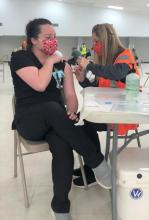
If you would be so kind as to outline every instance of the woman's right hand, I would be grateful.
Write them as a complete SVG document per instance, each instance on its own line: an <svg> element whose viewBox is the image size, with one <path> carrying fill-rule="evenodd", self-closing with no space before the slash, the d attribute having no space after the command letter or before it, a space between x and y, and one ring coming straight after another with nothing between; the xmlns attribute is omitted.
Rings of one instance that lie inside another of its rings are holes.
<svg viewBox="0 0 149 220"><path fill-rule="evenodd" d="M55 54L54 54L52 55L48 58L53 64L54 64L58 63L64 59L62 57Z"/></svg>
<svg viewBox="0 0 149 220"><path fill-rule="evenodd" d="M68 110L67 113L68 116L70 120L77 122L79 121L78 115L74 112L72 112Z"/></svg>

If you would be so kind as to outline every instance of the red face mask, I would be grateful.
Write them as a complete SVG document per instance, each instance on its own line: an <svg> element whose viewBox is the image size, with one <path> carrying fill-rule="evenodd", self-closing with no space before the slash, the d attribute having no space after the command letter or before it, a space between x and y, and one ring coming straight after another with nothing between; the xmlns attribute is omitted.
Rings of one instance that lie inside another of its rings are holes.
<svg viewBox="0 0 149 220"><path fill-rule="evenodd" d="M47 55L51 55L54 54L54 53L57 49L58 44L58 40L55 38L51 40L46 39L48 40L43 40L43 47L44 51Z"/></svg>
<svg viewBox="0 0 149 220"><path fill-rule="evenodd" d="M93 51L99 55L102 55L103 53L103 43L98 42L94 42L96 43L93 43L93 48L92 46Z"/></svg>

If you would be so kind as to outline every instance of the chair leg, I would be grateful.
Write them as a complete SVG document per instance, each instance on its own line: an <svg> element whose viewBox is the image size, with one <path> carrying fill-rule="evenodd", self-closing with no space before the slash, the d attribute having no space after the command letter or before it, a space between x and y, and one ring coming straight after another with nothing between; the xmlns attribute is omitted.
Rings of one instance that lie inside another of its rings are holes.
<svg viewBox="0 0 149 220"><path fill-rule="evenodd" d="M16 131L14 131L14 176L16 179L17 175L17 142Z"/></svg>
<svg viewBox="0 0 149 220"><path fill-rule="evenodd" d="M80 155L78 153L78 157L80 165L82 176L84 184L85 189L87 190L88 188L88 186L86 177L83 165L82 159Z"/></svg>
<svg viewBox="0 0 149 220"><path fill-rule="evenodd" d="M105 157L106 162L108 159L110 148L110 139L111 133L110 128L108 125L107 130L106 140L106 144Z"/></svg>
<svg viewBox="0 0 149 220"><path fill-rule="evenodd" d="M27 190L26 181L25 175L24 166L22 155L22 153L20 141L18 135L17 136L17 140L18 146L17 144L18 148L18 152L20 163L20 167L22 180L23 190L24 195L25 207L28 208L29 206L29 202Z"/></svg>
<svg viewBox="0 0 149 220"><path fill-rule="evenodd" d="M140 137L139 136L138 129L136 129L135 132L137 135L137 139L138 147L141 148Z"/></svg>
<svg viewBox="0 0 149 220"><path fill-rule="evenodd" d="M124 138L124 145L126 143L128 136L128 132L126 132L126 134Z"/></svg>

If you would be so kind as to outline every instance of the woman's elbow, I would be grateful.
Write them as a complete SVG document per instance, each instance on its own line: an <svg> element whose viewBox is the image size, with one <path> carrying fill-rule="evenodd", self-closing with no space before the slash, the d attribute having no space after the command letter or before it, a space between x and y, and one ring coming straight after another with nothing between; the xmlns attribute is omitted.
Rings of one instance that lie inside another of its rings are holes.
<svg viewBox="0 0 149 220"><path fill-rule="evenodd" d="M44 92L46 89L47 87L48 86L41 83L40 84L33 86L33 89L37 91L38 92Z"/></svg>

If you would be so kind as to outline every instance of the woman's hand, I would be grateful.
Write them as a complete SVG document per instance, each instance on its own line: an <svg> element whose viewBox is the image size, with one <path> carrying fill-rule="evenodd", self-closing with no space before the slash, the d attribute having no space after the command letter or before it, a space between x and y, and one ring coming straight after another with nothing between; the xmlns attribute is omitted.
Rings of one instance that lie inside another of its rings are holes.
<svg viewBox="0 0 149 220"><path fill-rule="evenodd" d="M70 120L78 122L79 119L78 118L77 114L74 112L69 111L71 110L67 110L67 114Z"/></svg>
<svg viewBox="0 0 149 220"><path fill-rule="evenodd" d="M79 67L81 66L76 65L73 70L74 70L73 73L74 73L76 77L79 82L83 82L85 78L84 76L84 72L81 70L83 69Z"/></svg>
<svg viewBox="0 0 149 220"><path fill-rule="evenodd" d="M82 68L83 71L87 66L89 64L89 60L83 57L79 57L77 60L77 62L80 68Z"/></svg>
<svg viewBox="0 0 149 220"><path fill-rule="evenodd" d="M58 54L54 54L52 55L48 58L53 64L58 63L61 61L62 61L63 58L62 57L57 55Z"/></svg>

